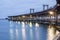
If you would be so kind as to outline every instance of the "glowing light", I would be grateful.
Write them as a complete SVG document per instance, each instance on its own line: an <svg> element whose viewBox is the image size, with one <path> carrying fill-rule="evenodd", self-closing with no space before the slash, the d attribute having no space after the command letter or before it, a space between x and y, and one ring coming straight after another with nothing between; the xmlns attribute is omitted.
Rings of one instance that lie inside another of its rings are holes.
<svg viewBox="0 0 60 40"><path fill-rule="evenodd" d="M53 11L49 11L50 16L51 15L54 15L54 12Z"/></svg>
<svg viewBox="0 0 60 40"><path fill-rule="evenodd" d="M25 38L25 29L23 27L22 32L22 34Z"/></svg>
<svg viewBox="0 0 60 40"><path fill-rule="evenodd" d="M37 23L34 25L37 27L39 27L39 24Z"/></svg>
<svg viewBox="0 0 60 40"><path fill-rule="evenodd" d="M48 31L47 37L48 39L46 40L53 40L53 39L55 36L54 32L55 34L55 31L53 27L50 28L49 26Z"/></svg>
<svg viewBox="0 0 60 40"><path fill-rule="evenodd" d="M22 34L23 40L26 40L26 35L25 28L22 28Z"/></svg>
<svg viewBox="0 0 60 40"><path fill-rule="evenodd" d="M60 4L57 4L57 6L60 6Z"/></svg>
<svg viewBox="0 0 60 40"><path fill-rule="evenodd" d="M14 36L13 33L14 35L13 29L10 29L10 39L13 40L14 40Z"/></svg>
<svg viewBox="0 0 60 40"><path fill-rule="evenodd" d="M56 31L56 35L59 34L59 31Z"/></svg>
<svg viewBox="0 0 60 40"><path fill-rule="evenodd" d="M22 18L25 18L25 16L22 16Z"/></svg>
<svg viewBox="0 0 60 40"><path fill-rule="evenodd" d="M22 22L23 25L26 23Z"/></svg>
<svg viewBox="0 0 60 40"><path fill-rule="evenodd" d="M22 22L22 28L25 28L25 24L26 23Z"/></svg>
<svg viewBox="0 0 60 40"><path fill-rule="evenodd" d="M26 40L26 33L25 28L25 24L26 23L22 22L22 36L23 40Z"/></svg>
<svg viewBox="0 0 60 40"><path fill-rule="evenodd" d="M32 28L32 22L30 22L30 28Z"/></svg>

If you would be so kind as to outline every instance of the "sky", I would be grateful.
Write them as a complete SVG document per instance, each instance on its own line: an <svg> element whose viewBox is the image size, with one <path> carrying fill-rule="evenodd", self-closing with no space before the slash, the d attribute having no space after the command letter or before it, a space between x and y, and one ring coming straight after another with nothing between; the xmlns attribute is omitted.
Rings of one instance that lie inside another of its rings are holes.
<svg viewBox="0 0 60 40"><path fill-rule="evenodd" d="M45 4L49 5L49 8L54 6L56 4L56 0L0 0L0 18L2 18L14 15L19 15L29 13L29 9L31 8L35 9L35 13L37 11L42 11L43 9L43 5Z"/></svg>

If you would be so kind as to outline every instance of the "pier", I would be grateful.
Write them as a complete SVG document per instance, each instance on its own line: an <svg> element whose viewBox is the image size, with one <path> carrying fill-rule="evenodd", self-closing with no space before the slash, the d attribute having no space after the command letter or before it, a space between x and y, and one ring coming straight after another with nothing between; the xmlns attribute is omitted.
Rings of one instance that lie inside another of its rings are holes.
<svg viewBox="0 0 60 40"><path fill-rule="evenodd" d="M34 12L34 11L34 9L31 9L30 8L30 13L26 14L19 15L13 16L8 16L8 20L11 21L24 21L31 22L29 21L33 22L37 22L43 24L53 24L56 28L59 32L60 31L60 0L56 0L57 2L57 4L52 8L48 8L48 5L43 5L43 11L38 12ZM56 35L59 37L55 37L57 38L53 40L60 40L60 36ZM45 10L45 6L47 6L47 10ZM31 13L31 10L33 11L33 13ZM59 25L59 26L56 27L56 25ZM60 35L60 34L59 33L59 35Z"/></svg>
<svg viewBox="0 0 60 40"><path fill-rule="evenodd" d="M56 15L56 4L54 7L46 10L44 10L44 7L43 9L44 11L38 12L34 12L34 9L33 11L32 9L33 13L31 13L31 9L30 8L30 13L26 14L19 15L13 16L8 16L8 20L13 21L27 21L30 22L28 21L36 22L36 21L41 23L45 23L48 24L49 22L49 25L52 21L53 25L55 21L56 22L56 20L59 20L57 22L60 22L60 18L58 16L60 16L60 14L57 16ZM58 19L55 18L57 17Z"/></svg>
<svg viewBox="0 0 60 40"><path fill-rule="evenodd" d="M60 1L59 0L55 0L57 1L57 4L52 8L48 8L48 5L44 5L43 6L43 11L38 12L34 12L34 9L30 9L30 13L26 14L19 15L13 16L8 16L8 20L13 21L24 21L31 22L29 21L36 22L47 24L57 24L55 25L60 24L60 2L59 4ZM45 10L45 6L47 7L47 10ZM58 1L59 1L59 2L58 3ZM32 11L32 12L31 13L31 11Z"/></svg>

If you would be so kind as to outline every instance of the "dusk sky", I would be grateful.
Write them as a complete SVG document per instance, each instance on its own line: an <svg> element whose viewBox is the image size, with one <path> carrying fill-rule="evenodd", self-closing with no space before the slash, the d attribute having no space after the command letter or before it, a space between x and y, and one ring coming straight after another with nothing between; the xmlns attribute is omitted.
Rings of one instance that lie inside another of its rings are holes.
<svg viewBox="0 0 60 40"><path fill-rule="evenodd" d="M49 5L49 8L54 6L56 4L56 0L0 0L0 18L1 18L13 15L18 15L26 13L29 13L29 9L32 8L36 9L35 10L35 12L38 11L42 11L43 10L43 6L41 5L45 4Z"/></svg>

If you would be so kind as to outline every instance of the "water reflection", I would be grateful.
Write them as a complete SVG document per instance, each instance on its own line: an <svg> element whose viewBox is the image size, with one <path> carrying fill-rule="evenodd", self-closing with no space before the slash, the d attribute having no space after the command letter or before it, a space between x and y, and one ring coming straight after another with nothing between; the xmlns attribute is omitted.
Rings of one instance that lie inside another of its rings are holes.
<svg viewBox="0 0 60 40"><path fill-rule="evenodd" d="M36 25L34 26L39 27L39 24L37 23L34 24Z"/></svg>
<svg viewBox="0 0 60 40"><path fill-rule="evenodd" d="M25 28L25 24L26 23L22 22L22 28Z"/></svg>
<svg viewBox="0 0 60 40"><path fill-rule="evenodd" d="M14 22L10 21L10 28L13 27L13 23Z"/></svg>
<svg viewBox="0 0 60 40"><path fill-rule="evenodd" d="M54 27L50 25L49 24L47 31L47 40L53 40L53 39L55 36L56 32Z"/></svg>
<svg viewBox="0 0 60 40"><path fill-rule="evenodd" d="M32 22L29 23L30 28L32 28Z"/></svg>
<svg viewBox="0 0 60 40"><path fill-rule="evenodd" d="M18 33L19 31L17 27L16 29L16 40L18 40L18 36L19 34Z"/></svg>
<svg viewBox="0 0 60 40"><path fill-rule="evenodd" d="M33 31L34 30L30 29L30 40L33 40Z"/></svg>
<svg viewBox="0 0 60 40"><path fill-rule="evenodd" d="M10 39L13 40L14 40L14 34L13 27L13 23L14 22L10 21Z"/></svg>
<svg viewBox="0 0 60 40"><path fill-rule="evenodd" d="M26 35L25 24L26 23L22 22L22 40L26 40Z"/></svg>
<svg viewBox="0 0 60 40"><path fill-rule="evenodd" d="M13 29L10 29L10 40L14 40L14 34Z"/></svg>
<svg viewBox="0 0 60 40"><path fill-rule="evenodd" d="M39 24L37 23L35 23L36 28L35 29L36 40L40 40L39 37Z"/></svg>
<svg viewBox="0 0 60 40"><path fill-rule="evenodd" d="M60 32L56 30L56 35L60 34L58 33Z"/></svg>
<svg viewBox="0 0 60 40"><path fill-rule="evenodd" d="M36 40L40 40L39 37L39 28L35 28L35 30Z"/></svg>
<svg viewBox="0 0 60 40"><path fill-rule="evenodd" d="M19 24L20 24L20 21L16 22Z"/></svg>
<svg viewBox="0 0 60 40"><path fill-rule="evenodd" d="M55 30L54 26L51 25L47 26L46 26L42 24L42 25L38 23L34 23L34 25L32 22L26 23L28 22L16 22L18 21L14 22L10 21L10 31L9 29L10 35L10 40L53 40L53 39L59 32Z"/></svg>
<svg viewBox="0 0 60 40"><path fill-rule="evenodd" d="M17 20L16 23L18 23Z"/></svg>

